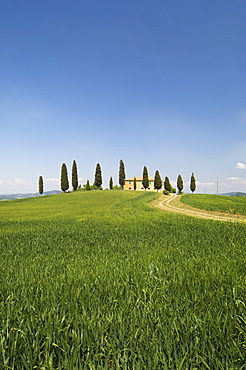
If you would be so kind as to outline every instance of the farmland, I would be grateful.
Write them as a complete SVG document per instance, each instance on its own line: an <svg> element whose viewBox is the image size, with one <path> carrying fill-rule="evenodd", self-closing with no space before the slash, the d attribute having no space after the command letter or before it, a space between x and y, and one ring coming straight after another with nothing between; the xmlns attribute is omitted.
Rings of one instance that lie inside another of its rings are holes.
<svg viewBox="0 0 246 370"><path fill-rule="evenodd" d="M197 219L159 211L148 206L160 194L117 191L91 191L5 202L0 203L1 237L0 260L1 267L0 312L1 369L62 369L66 370L93 369L245 369L246 343L246 226L242 224Z"/></svg>
<svg viewBox="0 0 246 370"><path fill-rule="evenodd" d="M212 195L191 194L187 195L182 195L181 202L189 205L193 207L209 211L223 212L224 213L235 214L246 215L246 197L238 197L226 196Z"/></svg>

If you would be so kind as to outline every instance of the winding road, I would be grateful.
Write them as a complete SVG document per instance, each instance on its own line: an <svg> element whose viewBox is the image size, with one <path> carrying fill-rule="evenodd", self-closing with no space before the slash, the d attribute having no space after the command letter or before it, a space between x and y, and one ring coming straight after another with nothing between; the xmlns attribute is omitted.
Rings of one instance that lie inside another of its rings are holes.
<svg viewBox="0 0 246 370"><path fill-rule="evenodd" d="M182 214L193 217L223 221L240 222L246 222L246 217L242 215L230 215L223 213L201 210L187 205L180 202L182 196L174 194L167 195L161 195L161 197L156 200L151 202L150 205L154 208L160 209L160 210L168 212L172 212Z"/></svg>

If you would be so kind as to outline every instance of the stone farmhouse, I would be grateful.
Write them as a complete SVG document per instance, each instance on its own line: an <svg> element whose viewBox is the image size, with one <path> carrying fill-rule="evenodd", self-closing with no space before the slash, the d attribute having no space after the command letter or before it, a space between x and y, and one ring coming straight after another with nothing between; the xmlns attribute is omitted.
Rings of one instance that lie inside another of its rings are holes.
<svg viewBox="0 0 246 370"><path fill-rule="evenodd" d="M124 189L125 190L134 190L134 178L129 178L125 180ZM141 177L136 177L136 190L139 191L145 191L145 189L142 184L143 178ZM149 177L149 186L146 190L147 191L156 191L154 188L154 179L153 177ZM161 191L162 189L158 190Z"/></svg>

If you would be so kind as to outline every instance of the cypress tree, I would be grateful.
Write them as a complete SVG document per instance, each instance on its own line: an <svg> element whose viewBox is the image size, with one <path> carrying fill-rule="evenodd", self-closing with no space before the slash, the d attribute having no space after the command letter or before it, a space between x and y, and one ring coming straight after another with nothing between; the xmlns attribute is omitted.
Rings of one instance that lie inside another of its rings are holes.
<svg viewBox="0 0 246 370"><path fill-rule="evenodd" d="M181 175L178 175L177 182L177 187L179 191L179 193L181 193L183 189L183 180Z"/></svg>
<svg viewBox="0 0 246 370"><path fill-rule="evenodd" d="M72 169L72 186L74 191L76 191L78 186L78 178L77 167L75 159L73 162Z"/></svg>
<svg viewBox="0 0 246 370"><path fill-rule="evenodd" d="M134 190L138 189L137 188L136 177L134 177Z"/></svg>
<svg viewBox="0 0 246 370"><path fill-rule="evenodd" d="M89 191L90 189L91 191L91 187L88 179L87 182L85 186L85 190Z"/></svg>
<svg viewBox="0 0 246 370"><path fill-rule="evenodd" d="M142 183L145 190L146 192L146 188L150 187L149 186L149 184L148 171L146 166L144 166L143 171L143 178Z"/></svg>
<svg viewBox="0 0 246 370"><path fill-rule="evenodd" d="M168 177L167 176L165 177L164 186L165 190L169 192L171 191L171 185Z"/></svg>
<svg viewBox="0 0 246 370"><path fill-rule="evenodd" d="M94 185L99 189L102 184L102 179L101 168L99 163L97 163L96 168L95 174L95 178Z"/></svg>
<svg viewBox="0 0 246 370"><path fill-rule="evenodd" d="M157 169L155 173L154 184L154 189L157 189L157 193L158 191L158 190L162 188L162 181L158 170Z"/></svg>
<svg viewBox="0 0 246 370"><path fill-rule="evenodd" d="M192 193L196 190L196 180L194 176L194 173L192 173L190 183L190 189Z"/></svg>
<svg viewBox="0 0 246 370"><path fill-rule="evenodd" d="M44 188L43 187L43 177L41 176L39 176L39 180L38 182L39 188L39 192L41 196L43 193Z"/></svg>
<svg viewBox="0 0 246 370"><path fill-rule="evenodd" d="M68 177L67 168L65 163L63 163L61 169L61 189L63 192L67 192L65 191L68 190L69 186Z"/></svg>
<svg viewBox="0 0 246 370"><path fill-rule="evenodd" d="M111 178L110 176L109 187L112 191L113 187L113 181L112 177Z"/></svg>
<svg viewBox="0 0 246 370"><path fill-rule="evenodd" d="M125 173L125 168L124 163L121 159L120 161L119 170L119 183L122 189L124 189L125 180L126 176Z"/></svg>

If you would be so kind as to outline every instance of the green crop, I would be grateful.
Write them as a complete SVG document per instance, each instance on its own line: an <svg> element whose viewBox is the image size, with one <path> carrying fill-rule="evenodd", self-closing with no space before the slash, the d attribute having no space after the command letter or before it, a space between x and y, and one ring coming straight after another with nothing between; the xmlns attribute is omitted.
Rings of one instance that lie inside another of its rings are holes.
<svg viewBox="0 0 246 370"><path fill-rule="evenodd" d="M195 219L181 215L169 214L150 208L147 203L156 198L159 194L116 191L91 191L25 200L0 203L1 234L0 257L0 329L1 357L0 364L2 369L62 369L66 370L87 369L149 369L153 370L164 369L245 369L246 345L246 237L244 224Z"/></svg>
<svg viewBox="0 0 246 370"><path fill-rule="evenodd" d="M246 197L225 196L213 195L190 194L188 195L183 195L181 198L181 202L189 205L196 208L203 209L209 211L214 211L233 214L237 214L246 215Z"/></svg>

